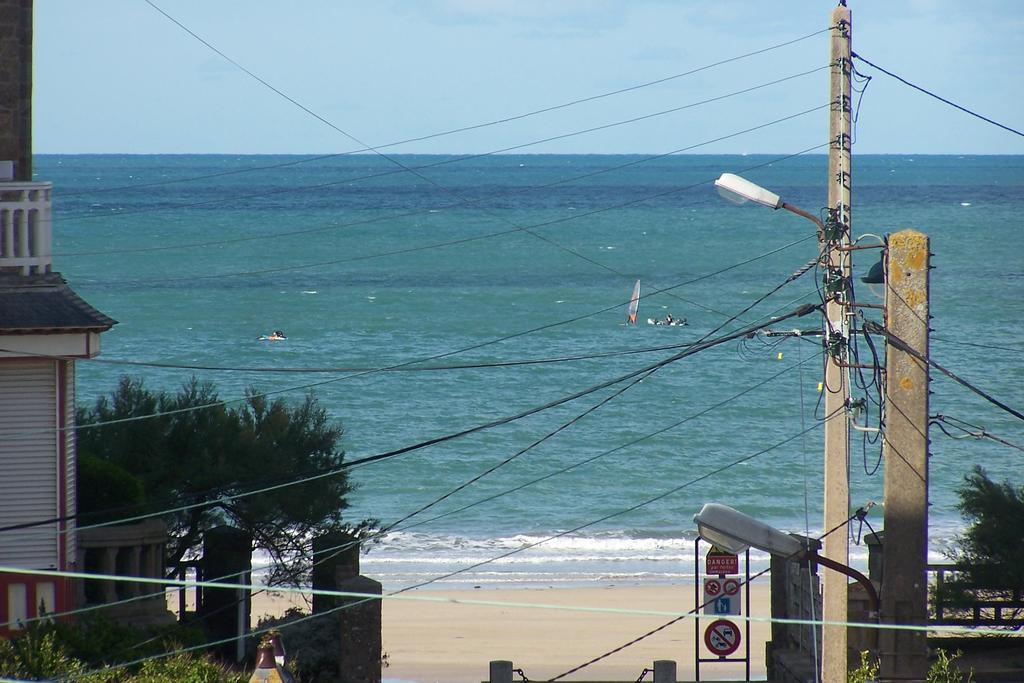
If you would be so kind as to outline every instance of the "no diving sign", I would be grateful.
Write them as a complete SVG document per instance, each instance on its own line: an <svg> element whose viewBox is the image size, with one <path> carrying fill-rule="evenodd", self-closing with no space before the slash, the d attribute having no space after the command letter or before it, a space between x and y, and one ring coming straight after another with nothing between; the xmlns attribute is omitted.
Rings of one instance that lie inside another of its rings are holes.
<svg viewBox="0 0 1024 683"><path fill-rule="evenodd" d="M741 599L739 592L739 581L734 578L724 579L713 577L704 578L703 613L709 615L740 615Z"/></svg>
<svg viewBox="0 0 1024 683"><path fill-rule="evenodd" d="M707 628L704 635L704 643L711 653L720 657L725 657L737 650L741 639L740 632L736 624L726 619L719 619L712 622Z"/></svg>

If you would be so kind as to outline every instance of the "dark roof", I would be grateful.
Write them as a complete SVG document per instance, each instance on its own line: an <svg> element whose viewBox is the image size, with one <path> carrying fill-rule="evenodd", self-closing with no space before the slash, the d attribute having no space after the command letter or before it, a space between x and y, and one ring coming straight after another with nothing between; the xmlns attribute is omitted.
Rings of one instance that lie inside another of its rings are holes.
<svg viewBox="0 0 1024 683"><path fill-rule="evenodd" d="M106 331L118 322L105 315L88 304L71 289L59 273L28 275L0 273L0 334L56 333L78 331Z"/></svg>

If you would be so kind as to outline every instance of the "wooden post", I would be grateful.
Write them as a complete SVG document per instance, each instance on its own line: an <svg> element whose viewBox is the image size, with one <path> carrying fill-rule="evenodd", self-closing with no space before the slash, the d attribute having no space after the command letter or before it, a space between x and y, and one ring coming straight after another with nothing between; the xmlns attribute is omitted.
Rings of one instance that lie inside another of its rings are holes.
<svg viewBox="0 0 1024 683"><path fill-rule="evenodd" d="M847 372L842 366L847 357L848 323L846 317L847 287L837 284L848 281L851 269L850 252L829 247L849 245L851 222L851 11L841 4L832 12L830 102L828 203L830 216L822 244L828 251L825 290L827 296L825 334L827 357L823 390L826 421L824 428L824 532L832 531L824 540L822 555L840 564L849 565L848 533L844 525L850 515L849 494L849 423L846 408L848 389ZM824 626L822 636L822 681L845 681L847 677L847 638L844 626ZM823 576L823 620L845 624L848 614L848 580L841 574L827 571Z"/></svg>
<svg viewBox="0 0 1024 683"><path fill-rule="evenodd" d="M886 327L894 338L886 344L886 393L884 405L885 423L883 454L885 464L884 495L885 550L882 560L882 596L880 618L882 624L925 625L927 621L928 467L929 372L927 364L917 357L928 358L929 292L929 241L926 235L912 229L889 236L886 281ZM924 680L928 670L926 634L920 631L882 630L879 637L880 679ZM910 348L912 354L895 346L893 342Z"/></svg>

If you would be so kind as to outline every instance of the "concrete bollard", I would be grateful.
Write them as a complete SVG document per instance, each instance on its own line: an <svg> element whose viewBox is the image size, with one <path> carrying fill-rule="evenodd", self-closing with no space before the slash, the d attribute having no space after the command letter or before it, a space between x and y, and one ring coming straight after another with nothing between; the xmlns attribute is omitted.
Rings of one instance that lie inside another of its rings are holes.
<svg viewBox="0 0 1024 683"><path fill-rule="evenodd" d="M511 661L499 660L494 660L489 663L489 683L512 683L513 679L513 666Z"/></svg>
<svg viewBox="0 0 1024 683"><path fill-rule="evenodd" d="M677 666L675 661L671 660L655 660L653 666L654 676L653 683L677 683Z"/></svg>

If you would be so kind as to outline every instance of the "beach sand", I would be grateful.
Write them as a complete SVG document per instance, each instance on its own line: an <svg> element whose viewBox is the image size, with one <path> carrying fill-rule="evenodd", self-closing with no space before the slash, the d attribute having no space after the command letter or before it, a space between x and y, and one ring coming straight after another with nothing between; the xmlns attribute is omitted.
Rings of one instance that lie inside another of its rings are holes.
<svg viewBox="0 0 1024 683"><path fill-rule="evenodd" d="M694 584L673 586L612 586L579 588L444 590L432 589L402 594L428 600L386 599L383 605L383 647L389 666L383 670L384 680L423 683L465 683L487 681L490 660L509 660L531 681L547 680L615 649L672 620L671 616L600 612L595 609L685 612L694 606ZM634 681L657 660L675 660L679 680L694 680L695 620L686 618L561 680L571 681ZM766 622L751 622L750 633L751 678L765 679L764 645L770 630ZM300 595L259 596L254 599L253 616L282 613L290 605L304 606ZM746 671L743 663L701 663L701 680L743 679ZM769 617L769 587L765 582L751 585L751 617ZM710 617L701 620L701 635L712 621ZM742 643L733 657L743 657L746 648ZM712 657L701 645L701 657ZM501 604L472 604L476 601ZM737 621L743 636L743 622Z"/></svg>

